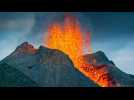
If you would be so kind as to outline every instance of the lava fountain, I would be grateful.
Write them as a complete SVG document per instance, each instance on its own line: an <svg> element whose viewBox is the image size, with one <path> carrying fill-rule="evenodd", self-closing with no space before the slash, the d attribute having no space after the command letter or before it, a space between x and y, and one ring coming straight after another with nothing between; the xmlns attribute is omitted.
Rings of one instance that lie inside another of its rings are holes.
<svg viewBox="0 0 134 100"><path fill-rule="evenodd" d="M71 59L73 62L75 67L80 71L87 77L94 81L95 82L99 85L105 87L109 86L109 82L106 80L98 80L102 74L107 73L107 71L105 69L97 70L98 69L94 66L88 63L82 56L84 54L83 49L83 48L85 44L84 40L86 40L86 47L87 45L89 49L91 49L90 40L85 38L90 38L90 33L88 33L88 37L84 38L84 36L82 34L80 25L77 19L73 16L68 16L68 15L64 17L64 23L55 22L49 26L48 31L47 38L45 38L45 45L48 45L46 46L53 49L57 49L62 51L68 55Z"/></svg>

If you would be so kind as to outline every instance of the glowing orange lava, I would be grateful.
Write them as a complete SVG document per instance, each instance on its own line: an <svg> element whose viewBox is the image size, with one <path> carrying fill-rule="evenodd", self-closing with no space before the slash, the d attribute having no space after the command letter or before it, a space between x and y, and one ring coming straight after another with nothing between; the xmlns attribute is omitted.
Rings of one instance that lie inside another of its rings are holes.
<svg viewBox="0 0 134 100"><path fill-rule="evenodd" d="M105 73L107 74L107 71L104 69L98 69L92 65L87 62L82 56L83 54L84 40L85 40L83 36L82 35L81 29L79 23L76 19L75 17L71 16L65 16L64 21L64 23L54 23L50 26L48 30L48 35L45 44L50 48L56 49L60 50L69 55L69 56L73 62L76 68L82 72L83 74L91 79L99 85L105 87L105 86L109 86L109 84L108 80L105 80L99 79L101 75ZM86 46L90 46L87 48L91 48L90 45L90 39L86 39ZM90 34L89 32L88 37ZM91 50L90 51L91 53Z"/></svg>

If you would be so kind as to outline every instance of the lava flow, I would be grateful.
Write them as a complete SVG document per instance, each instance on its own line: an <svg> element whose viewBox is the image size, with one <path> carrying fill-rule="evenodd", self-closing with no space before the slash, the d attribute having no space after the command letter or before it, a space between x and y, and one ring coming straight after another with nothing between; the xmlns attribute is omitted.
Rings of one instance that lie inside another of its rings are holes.
<svg viewBox="0 0 134 100"><path fill-rule="evenodd" d="M106 87L110 86L109 81L109 80L108 76L105 76L105 79L102 79L101 76L105 74L105 75L107 74L107 70L104 68L100 69L102 70L96 68L96 67L91 64L88 63L82 56L84 52L83 53L83 48L85 44L84 45L84 40L87 40L88 42L87 46L90 46L90 42L89 39L85 39L82 35L83 35L81 31L80 25L78 21L77 21L75 17L71 16L65 16L64 21L64 23L60 23L56 22L51 25L48 29L48 35L45 43L49 48L56 49L60 50L69 55L69 56L73 62L75 67L79 70L86 76L91 79L99 85L105 87ZM90 38L89 36L87 37L86 35L86 38ZM89 49L92 47L88 48Z"/></svg>

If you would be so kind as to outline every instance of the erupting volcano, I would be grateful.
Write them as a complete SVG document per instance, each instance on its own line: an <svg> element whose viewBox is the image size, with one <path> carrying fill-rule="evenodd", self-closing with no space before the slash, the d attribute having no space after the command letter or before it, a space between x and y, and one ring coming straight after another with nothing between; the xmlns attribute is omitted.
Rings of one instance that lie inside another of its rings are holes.
<svg viewBox="0 0 134 100"><path fill-rule="evenodd" d="M91 32L87 30L80 22L86 19L79 21L76 17L66 14L63 18L63 14L59 20L55 20L52 23L43 21L38 19L43 22L35 24L37 25L41 34L35 34L27 40L20 41L20 44L17 44L16 49L3 59L0 62L0 87L23 87L27 86L34 87L32 86L41 87L118 87L122 86L129 87L134 86L134 75L129 74L124 72L117 67L113 60L117 60L116 58L112 58L112 60L108 59L108 58L103 51L105 46L101 45L99 38L95 38L96 40L92 42L95 43L95 47L97 46L102 47L100 51L94 52L92 47L91 47ZM101 36L97 34L103 32L98 29L102 29L102 27L99 27L99 24L97 24L97 31L99 32L94 31L92 36ZM35 43L29 43L30 40L37 42L37 48L34 47ZM43 45L39 45L42 41L39 41L43 34ZM37 31L35 26L35 28L32 28L32 32L37 32ZM114 53L111 44L108 44L112 49L110 53ZM40 38L35 41L36 36ZM44 27L46 23L48 27ZM123 55L119 57L127 57ZM107 44L109 39L106 39ZM44 35L44 29L46 33ZM101 34L102 37L105 36ZM110 38L110 43L112 41ZM88 21L86 22L91 24ZM3 49L3 46L0 47ZM40 24L42 27L41 29ZM8 46L5 47L9 48ZM43 18L45 17L40 17ZM33 34L29 35L30 36Z"/></svg>
<svg viewBox="0 0 134 100"><path fill-rule="evenodd" d="M112 13L95 13L85 12L87 13L79 12L68 13L66 12L49 12L35 13L29 13L23 13L20 17L20 13L1 13L0 16L1 23L0 24L0 45L1 49L0 54L0 87L36 87L134 87L134 75L128 73L132 67L133 63L132 54L133 46L132 35L130 31L132 27L133 22L128 13L126 16L126 13L120 15ZM119 42L125 39L125 43ZM131 20L128 24L129 18ZM12 42L10 46L8 44ZM126 69L123 71L124 67ZM119 67L115 65L119 65Z"/></svg>
<svg viewBox="0 0 134 100"><path fill-rule="evenodd" d="M107 74L107 70L104 68L100 70L99 70L98 66L94 66L94 65L89 63L82 55L84 54L84 46L87 46L87 48L91 54L92 47L91 49L90 40L90 35L89 31L85 37L84 37L82 33L79 21L73 16L67 15L64 18L64 23L55 22L48 28L48 32L47 39L45 41L46 46L53 49L57 49L62 51L68 55L70 55L69 56L73 62L75 67L79 70L86 76L91 79L95 82L101 86L105 87L113 85L114 84L110 83L114 81L111 79L109 79L108 75L104 77L106 78L104 79L100 79L101 76L105 74ZM94 62L95 64L95 60L94 58Z"/></svg>

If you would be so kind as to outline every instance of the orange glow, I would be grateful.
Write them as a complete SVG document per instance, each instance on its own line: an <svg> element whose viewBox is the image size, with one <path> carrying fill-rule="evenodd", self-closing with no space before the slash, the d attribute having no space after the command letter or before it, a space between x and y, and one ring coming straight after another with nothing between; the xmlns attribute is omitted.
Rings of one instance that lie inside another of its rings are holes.
<svg viewBox="0 0 134 100"><path fill-rule="evenodd" d="M80 27L78 23L76 22L74 17L70 16L71 17L66 17L64 21L64 25L62 27L60 24L56 23L52 24L49 28L48 33L49 31L49 36L47 40L47 43L46 43L49 48L58 49L64 52L69 55L69 56L73 61L77 61L75 60L78 59L79 56L82 55L83 51L83 46L82 48L83 44L82 44L83 42L82 35L80 31Z"/></svg>
<svg viewBox="0 0 134 100"><path fill-rule="evenodd" d="M86 37L87 39L84 39L84 35L83 37L82 34L81 29L79 23L76 19L75 17L71 16L65 16L64 22L63 24L56 22L58 23L54 23L49 27L48 31L48 35L45 43L49 48L56 49L60 50L69 55L69 56L73 62L75 67L79 70L87 77L91 79L99 85L105 87L110 86L108 81L107 78L107 76L105 80L99 79L102 74L107 73L107 70L105 68L99 69L90 64L82 57L83 53L83 49L84 45L88 47L90 51L91 52L92 52L90 44L90 39L88 39L90 36L90 32ZM85 40L87 44L85 44Z"/></svg>

